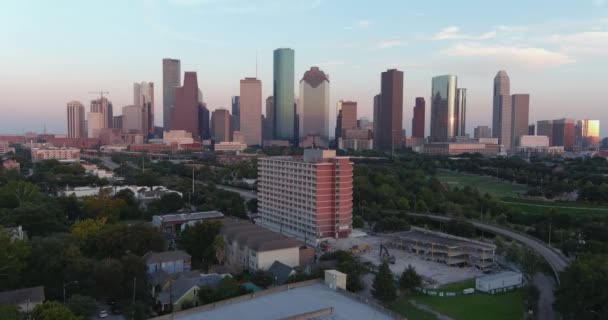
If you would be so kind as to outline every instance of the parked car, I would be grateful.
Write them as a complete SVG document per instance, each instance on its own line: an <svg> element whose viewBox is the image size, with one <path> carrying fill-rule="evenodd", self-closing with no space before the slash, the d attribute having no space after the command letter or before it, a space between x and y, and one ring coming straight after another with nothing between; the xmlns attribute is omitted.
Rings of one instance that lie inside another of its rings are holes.
<svg viewBox="0 0 608 320"><path fill-rule="evenodd" d="M98 317L100 318L104 318L108 317L108 314L106 310L100 310L98 313Z"/></svg>

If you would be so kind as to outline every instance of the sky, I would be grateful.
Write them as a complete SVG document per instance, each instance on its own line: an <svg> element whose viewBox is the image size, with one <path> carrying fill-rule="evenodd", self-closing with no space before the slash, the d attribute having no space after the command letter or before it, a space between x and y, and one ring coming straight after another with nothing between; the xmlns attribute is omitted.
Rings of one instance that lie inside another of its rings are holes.
<svg viewBox="0 0 608 320"><path fill-rule="evenodd" d="M182 71L197 71L200 88L210 109L229 108L231 96L239 94L239 79L257 75L262 81L263 97L272 95L272 50L287 46L295 50L296 85L310 66L319 66L330 77L330 131L335 126L335 105L340 99L358 101L359 115L371 118L373 96L380 92L380 72L395 67L404 72L404 126L409 136L415 98L421 96L427 99L426 131L429 132L431 77L445 74L458 75L458 87L468 88L467 132L471 134L476 125L492 125L492 81L498 70L506 69L511 81L511 93L530 93L530 121L564 118L601 120L601 136L608 136L608 58L608 0L513 0L509 1L471 0L452 1L360 0L71 0L1 0L0 5L0 133L42 132L45 125L49 133L66 133L66 102L80 100L88 112L90 100L99 96L88 92L106 90L117 115L122 107L133 103L133 82L155 82L155 123L162 124L162 57L181 59Z"/></svg>

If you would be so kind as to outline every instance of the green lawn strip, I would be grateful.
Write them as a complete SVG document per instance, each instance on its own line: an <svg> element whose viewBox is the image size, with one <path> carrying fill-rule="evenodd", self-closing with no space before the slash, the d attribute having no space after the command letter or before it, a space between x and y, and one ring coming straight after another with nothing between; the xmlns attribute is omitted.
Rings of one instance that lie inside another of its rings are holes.
<svg viewBox="0 0 608 320"><path fill-rule="evenodd" d="M524 309L522 298L523 294L523 290L517 290L511 292L493 295L478 293L453 297L435 297L424 295L419 293L412 295L410 299L414 300L418 303L424 304L436 311L451 317L456 320L475 320L479 319L512 320L521 319Z"/></svg>
<svg viewBox="0 0 608 320"><path fill-rule="evenodd" d="M560 214L581 215L603 215L608 214L608 207L584 203L570 202L551 202L528 200L509 198L507 198L502 202L524 213L537 214L549 214L553 212Z"/></svg>
<svg viewBox="0 0 608 320"><path fill-rule="evenodd" d="M425 310L420 309L413 305L406 299L401 299L389 305L391 310L398 313L402 315L408 319L417 320L436 320L437 318L435 315Z"/></svg>
<svg viewBox="0 0 608 320"><path fill-rule="evenodd" d="M452 187L457 187L461 188L468 185L469 186L477 188L480 192L484 193L486 192L498 197L515 197L519 193L525 193L527 190L527 186L503 181L492 177L445 171L439 171L436 176L441 181Z"/></svg>

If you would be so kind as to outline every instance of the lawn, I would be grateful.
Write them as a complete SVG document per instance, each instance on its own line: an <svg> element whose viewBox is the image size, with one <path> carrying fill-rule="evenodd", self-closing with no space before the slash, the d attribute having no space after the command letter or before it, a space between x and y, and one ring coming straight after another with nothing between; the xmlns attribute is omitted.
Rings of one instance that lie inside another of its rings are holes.
<svg viewBox="0 0 608 320"><path fill-rule="evenodd" d="M526 200L514 198L504 198L503 202L516 209L524 213L545 214L557 213L560 214L583 215L601 215L608 214L608 206L603 206L578 202L554 202L535 200Z"/></svg>
<svg viewBox="0 0 608 320"><path fill-rule="evenodd" d="M452 187L457 187L462 188L467 185L476 188L483 193L488 193L499 198L512 197L517 197L519 193L525 193L528 188L524 185L508 182L492 177L447 171L437 171L436 177L441 181Z"/></svg>
<svg viewBox="0 0 608 320"><path fill-rule="evenodd" d="M391 310L400 314L404 316L408 319L423 320L436 320L437 318L435 315L425 310L422 310L413 305L406 299L402 299L390 305Z"/></svg>

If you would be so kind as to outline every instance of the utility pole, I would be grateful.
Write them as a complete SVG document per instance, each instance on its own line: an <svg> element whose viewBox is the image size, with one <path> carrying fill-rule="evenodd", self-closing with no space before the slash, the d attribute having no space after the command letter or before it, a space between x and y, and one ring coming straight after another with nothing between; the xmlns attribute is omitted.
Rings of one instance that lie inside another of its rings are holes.
<svg viewBox="0 0 608 320"><path fill-rule="evenodd" d="M136 285L136 277L134 277L133 284L133 288L132 305L131 320L135 320L134 319L135 308L134 310L135 303Z"/></svg>
<svg viewBox="0 0 608 320"><path fill-rule="evenodd" d="M551 241L552 227L552 223L549 223L549 228L548 243L550 247L551 245Z"/></svg>

